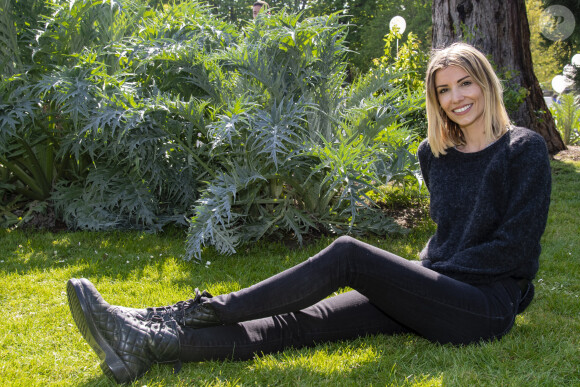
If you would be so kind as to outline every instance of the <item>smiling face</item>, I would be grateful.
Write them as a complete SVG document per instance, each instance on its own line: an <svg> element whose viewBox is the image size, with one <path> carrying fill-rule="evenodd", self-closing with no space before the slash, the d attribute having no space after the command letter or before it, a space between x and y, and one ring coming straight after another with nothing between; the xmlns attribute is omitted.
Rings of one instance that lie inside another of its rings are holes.
<svg viewBox="0 0 580 387"><path fill-rule="evenodd" d="M470 131L481 133L484 131L484 115L483 115L485 103L483 92L481 88L465 70L458 66L450 65L450 66L437 70L435 74L435 85L439 104L448 117L453 121L458 124L463 132Z"/></svg>

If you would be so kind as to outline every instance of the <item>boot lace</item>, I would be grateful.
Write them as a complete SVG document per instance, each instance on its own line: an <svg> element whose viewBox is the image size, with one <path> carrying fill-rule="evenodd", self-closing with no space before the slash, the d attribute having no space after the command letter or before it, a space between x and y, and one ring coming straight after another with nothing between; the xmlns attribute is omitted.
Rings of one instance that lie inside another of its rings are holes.
<svg viewBox="0 0 580 387"><path fill-rule="evenodd" d="M149 308L150 312L151 318L159 317L166 321L170 319L176 320L179 324L183 324L185 315L185 311L202 303L205 299L214 297L207 291L200 292L197 287L194 292L194 297L185 301L180 301L175 304L166 306Z"/></svg>

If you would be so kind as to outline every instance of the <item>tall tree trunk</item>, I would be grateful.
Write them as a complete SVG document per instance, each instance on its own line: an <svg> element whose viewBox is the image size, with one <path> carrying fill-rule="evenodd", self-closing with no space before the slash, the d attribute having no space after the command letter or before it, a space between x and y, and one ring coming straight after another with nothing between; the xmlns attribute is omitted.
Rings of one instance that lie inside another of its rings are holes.
<svg viewBox="0 0 580 387"><path fill-rule="evenodd" d="M549 152L553 154L566 148L559 133L556 128L551 114L544 100L542 91L533 70L530 47L530 34L525 5L525 0L488 1L484 0L433 0L432 7L433 32L432 39L432 48L442 48L456 41L463 41L472 44L491 58L498 69L516 70L515 81L527 90L528 94L519 109L511 117L514 124L530 128L543 136L547 143Z"/></svg>

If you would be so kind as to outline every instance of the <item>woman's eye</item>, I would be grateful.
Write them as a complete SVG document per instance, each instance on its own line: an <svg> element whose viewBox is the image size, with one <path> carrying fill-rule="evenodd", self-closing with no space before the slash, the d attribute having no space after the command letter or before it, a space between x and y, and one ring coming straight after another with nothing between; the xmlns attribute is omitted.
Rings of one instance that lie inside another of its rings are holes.
<svg viewBox="0 0 580 387"><path fill-rule="evenodd" d="M439 89L438 93L441 94L445 93L447 90L448 89L443 88L441 89Z"/></svg>
<svg viewBox="0 0 580 387"><path fill-rule="evenodd" d="M468 86L472 84L472 82L470 81L466 81L462 84L465 86Z"/></svg>

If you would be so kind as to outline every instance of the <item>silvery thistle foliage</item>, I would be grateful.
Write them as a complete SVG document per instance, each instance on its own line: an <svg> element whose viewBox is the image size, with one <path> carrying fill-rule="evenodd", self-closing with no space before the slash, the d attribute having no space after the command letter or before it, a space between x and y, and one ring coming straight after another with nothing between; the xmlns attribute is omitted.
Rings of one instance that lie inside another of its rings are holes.
<svg viewBox="0 0 580 387"><path fill-rule="evenodd" d="M74 160L80 167L54 183L52 199L58 212L71 228L89 229L132 228L156 230L171 222L185 224L191 205L198 196L200 183L213 170L204 162L207 152L204 146L206 121L211 117L206 91L188 81L189 73L202 63L204 52L228 45L234 40L236 31L230 26L211 17L205 7L195 2L184 2L166 9L151 9L145 1L85 1L75 2L70 8L56 1L52 3L53 12L37 35L37 59L51 64L35 86L44 103L54 109L60 130L67 134L60 139L60 158Z"/></svg>
<svg viewBox="0 0 580 387"><path fill-rule="evenodd" d="M70 228L101 230L115 228L161 229L166 223L189 223L186 258L200 259L204 246L212 245L221 253L233 254L241 243L271 235L292 236L301 241L304 235L313 231L354 234L371 232L382 235L399 229L377 209L369 194L381 186L418 174L407 119L415 105L405 92L392 86L393 72L370 72L346 83L347 25L336 15L309 18L280 11L248 21L241 30L214 17L203 4L190 0L153 9L145 0L81 0L73 2L47 1L42 20L25 46L31 51L26 63L10 62L10 77L2 77L0 156L0 188L9 198L26 194L29 200L50 201Z"/></svg>
<svg viewBox="0 0 580 387"><path fill-rule="evenodd" d="M412 138L406 128L405 116L414 110L412 103L403 92L390 86L393 74L371 72L350 84L346 84L346 24L341 24L338 15L304 19L299 15L281 12L271 15L262 15L253 23L247 23L237 45L210 54L209 62L221 62L220 71L204 78L215 79L222 77L219 100L225 104L216 121L208 125L208 139L211 149L212 165L220 165L218 175L202 190L191 221L187 244L187 257L200 260L204 245L213 245L219 253L233 254L241 243L257 240L271 234L281 237L289 234L301 242L304 235L314 230L337 233L375 233L381 235L402 230L374 205L369 193L390 181L418 175L416 160L409 148ZM212 70L219 66L205 66ZM394 141L403 138L408 141Z"/></svg>

